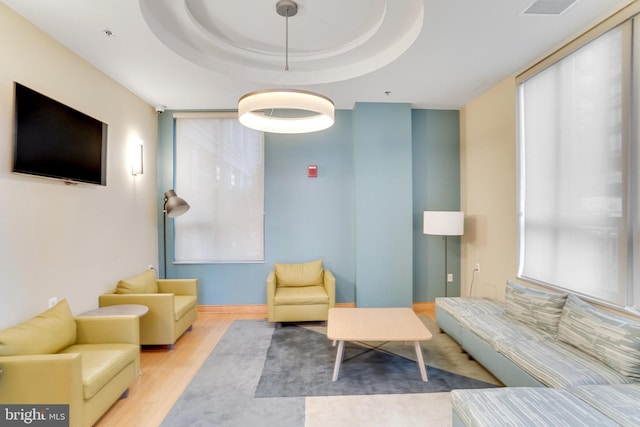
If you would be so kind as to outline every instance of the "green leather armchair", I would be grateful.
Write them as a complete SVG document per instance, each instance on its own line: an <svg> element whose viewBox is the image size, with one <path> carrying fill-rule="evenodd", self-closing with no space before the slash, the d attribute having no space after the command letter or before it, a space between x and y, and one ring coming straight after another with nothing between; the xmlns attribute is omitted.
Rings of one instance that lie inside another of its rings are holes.
<svg viewBox="0 0 640 427"><path fill-rule="evenodd" d="M140 372L140 354L138 320L135 316L74 317L65 299L55 306L29 320L0 332L0 366L3 372L0 381L0 403L34 405L41 404L69 404L69 415L68 426L73 427L90 427L122 396L126 396L130 385L134 383Z"/></svg>
<svg viewBox="0 0 640 427"><path fill-rule="evenodd" d="M138 304L148 306L149 312L140 318L140 344L145 345L166 345L173 348L176 341L184 332L191 328L193 323L197 318L197 279L157 279L153 270L149 270L128 279L120 281L115 289L99 296L99 307L122 304Z"/></svg>
<svg viewBox="0 0 640 427"><path fill-rule="evenodd" d="M266 282L267 294L268 322L327 321L329 308L335 307L335 278L331 271L323 268L322 259L310 262L298 264L274 264L275 269L269 272Z"/></svg>

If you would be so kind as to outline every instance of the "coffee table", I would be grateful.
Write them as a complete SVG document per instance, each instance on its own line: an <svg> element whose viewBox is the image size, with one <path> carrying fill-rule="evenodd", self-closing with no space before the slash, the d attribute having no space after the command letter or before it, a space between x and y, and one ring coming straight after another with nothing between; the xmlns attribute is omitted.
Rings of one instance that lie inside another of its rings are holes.
<svg viewBox="0 0 640 427"><path fill-rule="evenodd" d="M395 341L413 341L416 353L418 367L423 381L428 381L426 370L424 364L420 341L432 339L432 334L411 308L331 308L328 315L327 338L338 342L338 346L333 375L333 381L337 380L343 356L345 341L374 341L378 342Z"/></svg>

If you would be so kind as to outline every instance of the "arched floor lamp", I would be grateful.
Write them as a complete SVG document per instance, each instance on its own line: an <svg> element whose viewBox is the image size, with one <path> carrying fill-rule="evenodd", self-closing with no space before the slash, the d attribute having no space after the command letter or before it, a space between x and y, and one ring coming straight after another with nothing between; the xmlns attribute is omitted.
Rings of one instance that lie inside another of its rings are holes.
<svg viewBox="0 0 640 427"><path fill-rule="evenodd" d="M461 236L464 232L464 212L454 211L424 211L423 218L423 233L427 235L439 235L444 237L445 243L445 296L448 296L448 284L447 277L448 273L447 256L447 236Z"/></svg>
<svg viewBox="0 0 640 427"><path fill-rule="evenodd" d="M172 189L164 192L163 221L164 232L163 234L164 242L163 246L164 254L164 278L167 279L167 241L166 234L167 236L166 217L174 218L183 214L189 210L190 206L186 201L176 195L175 191Z"/></svg>

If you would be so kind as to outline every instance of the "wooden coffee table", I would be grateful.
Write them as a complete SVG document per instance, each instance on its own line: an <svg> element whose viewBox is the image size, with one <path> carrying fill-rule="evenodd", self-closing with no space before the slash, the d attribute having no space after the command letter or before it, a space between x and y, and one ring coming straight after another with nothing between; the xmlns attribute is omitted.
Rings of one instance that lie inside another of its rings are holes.
<svg viewBox="0 0 640 427"><path fill-rule="evenodd" d="M413 341L416 353L418 367L423 381L428 381L426 370L424 364L420 341L432 339L432 334L411 308L331 308L328 315L327 338L338 342L338 346L333 375L333 381L337 380L343 356L345 341Z"/></svg>

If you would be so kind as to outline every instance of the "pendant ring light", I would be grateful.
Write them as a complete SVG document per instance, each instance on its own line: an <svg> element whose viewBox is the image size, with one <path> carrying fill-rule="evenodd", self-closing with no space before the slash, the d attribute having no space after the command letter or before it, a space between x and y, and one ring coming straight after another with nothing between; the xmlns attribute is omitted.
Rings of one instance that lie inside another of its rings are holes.
<svg viewBox="0 0 640 427"><path fill-rule="evenodd" d="M265 132L292 134L320 131L333 125L334 121L335 109L333 102L328 98L313 92L294 89L268 89L248 93L240 98L238 104L239 120L244 126ZM285 71L288 71L288 18L297 14L298 6L293 0L279 0L276 5L276 13L286 18L286 54ZM274 110L287 110L287 116L273 116Z"/></svg>

